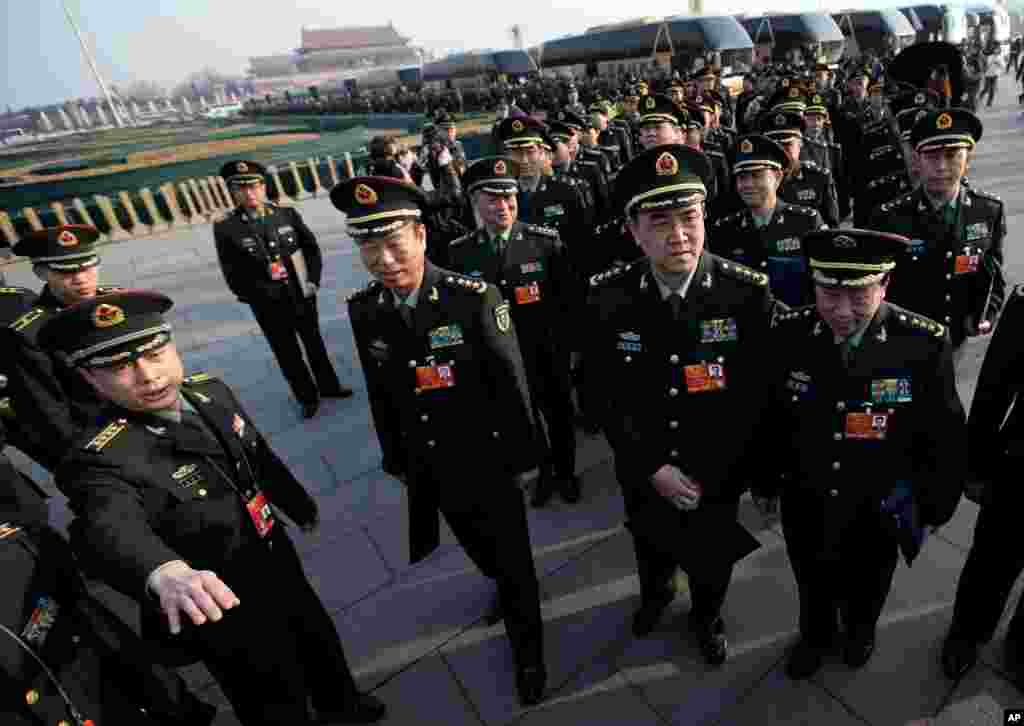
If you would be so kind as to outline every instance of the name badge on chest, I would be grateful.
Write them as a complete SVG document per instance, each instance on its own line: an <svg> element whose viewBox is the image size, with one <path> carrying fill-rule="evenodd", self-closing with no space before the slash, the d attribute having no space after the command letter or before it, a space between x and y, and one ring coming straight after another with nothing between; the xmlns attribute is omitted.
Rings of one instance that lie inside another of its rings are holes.
<svg viewBox="0 0 1024 726"><path fill-rule="evenodd" d="M978 271L979 265L979 254L963 254L956 256L955 261L954 274L960 275L974 273Z"/></svg>
<svg viewBox="0 0 1024 726"><path fill-rule="evenodd" d="M515 297L518 305L522 305L534 303L541 300L541 291L538 283L534 282L529 285L515 288Z"/></svg>
<svg viewBox="0 0 1024 726"><path fill-rule="evenodd" d="M283 261L280 258L270 261L268 269L271 281L282 281L288 279L288 271Z"/></svg>
<svg viewBox="0 0 1024 726"><path fill-rule="evenodd" d="M270 532L275 524L275 520L272 508L266 497L262 492L258 492L257 494L247 501L246 506L247 510L259 536L264 539Z"/></svg>
<svg viewBox="0 0 1024 726"><path fill-rule="evenodd" d="M723 365L716 363L699 363L685 366L683 370L687 393L696 393L726 390L726 373Z"/></svg>
<svg viewBox="0 0 1024 726"><path fill-rule="evenodd" d="M416 392L421 393L427 391L451 388L456 384L453 365L431 365L429 366L419 366L415 367L416 385Z"/></svg>
<svg viewBox="0 0 1024 726"><path fill-rule="evenodd" d="M851 412L847 414L846 419L845 434L847 439L868 440L885 440L888 426L888 414L860 413Z"/></svg>
<svg viewBox="0 0 1024 726"><path fill-rule="evenodd" d="M60 606L53 598L46 596L40 596L36 602L36 606L22 632L22 636L25 641L37 649L43 645L49 633L56 621Z"/></svg>

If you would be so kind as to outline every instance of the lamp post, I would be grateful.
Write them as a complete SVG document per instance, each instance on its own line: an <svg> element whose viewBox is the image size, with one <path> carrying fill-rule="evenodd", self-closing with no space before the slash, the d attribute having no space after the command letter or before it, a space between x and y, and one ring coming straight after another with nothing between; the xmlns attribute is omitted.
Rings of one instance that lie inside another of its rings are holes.
<svg viewBox="0 0 1024 726"><path fill-rule="evenodd" d="M67 0L62 0L62 6L65 12L67 18L78 39L82 49L83 54L88 63L96 81L105 97L115 123L118 128L124 128L125 125L120 116L109 91L101 76L94 60L90 52L83 36L67 4Z"/></svg>

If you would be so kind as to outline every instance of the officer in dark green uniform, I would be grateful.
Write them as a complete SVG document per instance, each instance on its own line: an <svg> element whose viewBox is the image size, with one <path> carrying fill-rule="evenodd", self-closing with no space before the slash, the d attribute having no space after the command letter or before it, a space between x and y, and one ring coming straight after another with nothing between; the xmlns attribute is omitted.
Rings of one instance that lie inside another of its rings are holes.
<svg viewBox="0 0 1024 726"><path fill-rule="evenodd" d="M186 687L181 677L169 669L153 663L147 648L137 635L88 593L71 549L61 536L47 525L47 506L38 488L14 468L8 458L0 453L0 570L5 596L0 599L0 718L6 726L46 726L80 724L131 724L141 726L207 726L216 715L218 709L197 699ZM0 424L0 446L3 442L3 428Z"/></svg>
<svg viewBox="0 0 1024 726"><path fill-rule="evenodd" d="M88 571L141 604L143 635L177 650L182 663L203 662L215 677L244 726L328 723L367 723L383 718L385 708L377 699L358 693L333 622L310 584L278 510L309 532L318 524L317 504L271 449L226 384L207 375L185 376L164 315L172 301L156 292L126 291L87 300L52 317L39 333L39 345L76 367L107 405L104 415L84 431L55 475L77 518L72 525L72 544ZM308 713L309 698L317 712L315 718Z"/></svg>
<svg viewBox="0 0 1024 726"><path fill-rule="evenodd" d="M213 230L218 257L226 283L239 300L249 305L301 407L305 419L316 415L321 397L340 398L351 396L353 390L340 384L321 334L316 296L318 292L322 273L322 257L316 240L296 209L272 204L266 198L265 169L254 161L235 161L224 165L221 170L238 206L226 219L215 222ZM310 363L307 367L299 343L300 339Z"/></svg>
<svg viewBox="0 0 1024 726"><path fill-rule="evenodd" d="M331 202L347 216L348 231L358 245L361 258L375 281L349 299L348 306L356 346L367 382L371 411L384 457L382 469L406 482L408 498L411 560L416 563L436 549L440 540L438 512L442 513L462 547L485 575L497 580L501 611L493 608L488 621L496 622L502 612L516 664L516 683L522 703L533 706L542 698L546 681L538 584L531 551L524 501L514 477L537 466L536 433L526 376L509 304L491 284L436 267L425 258L426 238L421 220L425 198L419 188L391 179L358 176L333 188Z"/></svg>
<svg viewBox="0 0 1024 726"><path fill-rule="evenodd" d="M92 422L101 406L92 389L72 370L40 349L37 338L42 325L61 309L114 289L98 286L100 259L94 246L100 234L93 226L69 225L44 229L30 234L13 247L16 254L32 259L34 273L46 283L37 298L24 290L10 289L0 296L6 309L0 336L5 351L0 369L8 378L9 405L4 408L11 444L49 469L53 469L70 446L79 428ZM9 304L15 299L20 300L21 307Z"/></svg>
<svg viewBox="0 0 1024 726"><path fill-rule="evenodd" d="M810 290L806 279L801 240L803 236L825 225L816 209L783 202L778 196L778 189L791 161L785 150L767 136L751 135L740 138L730 159L739 194L744 203L744 209L716 221L711 230L710 247L716 254L749 266L766 274L770 279L773 293L788 306L806 304L810 299Z"/></svg>
<svg viewBox="0 0 1024 726"><path fill-rule="evenodd" d="M911 563L928 530L950 520L961 496L963 477L964 412L956 389L950 342L944 325L885 302L887 283L906 242L902 237L863 230L822 230L803 237L816 304L779 315L769 349L773 403L761 416L760 460L773 463L778 470L762 472L753 486L756 505L765 513L775 513L775 496L781 494L783 532L800 596L800 640L791 653L785 670L792 679L808 678L818 670L837 633L839 616L845 629L844 662L853 669L863 666L874 652L877 621L889 592L900 549Z"/></svg>
<svg viewBox="0 0 1024 726"><path fill-rule="evenodd" d="M839 227L839 214L836 187L830 172L811 161L801 159L805 123L801 113L794 111L773 111L764 115L759 123L762 134L775 141L784 148L790 159L789 169L778 191L778 196L788 203L812 208L818 211L823 221L831 227Z"/></svg>
<svg viewBox="0 0 1024 726"><path fill-rule="evenodd" d="M759 358L763 353L773 306L766 275L708 253L704 246L704 205L711 168L703 153L679 144L646 149L624 168L617 183L617 199L646 258L592 278L585 355L588 387L612 450L636 554L642 601L633 621L633 630L639 637L649 634L675 595L670 582L677 566L688 572L693 604L689 618L706 662L720 666L728 656L725 626L720 614L735 562L756 549L759 543L736 522L738 502L751 474L745 454L762 391ZM721 427L727 425L731 436L721 437Z"/></svg>
<svg viewBox="0 0 1024 726"><path fill-rule="evenodd" d="M574 312L578 311L581 295L571 270L567 253L556 231L519 222L515 213L519 171L517 162L509 157L488 157L474 162L464 176L464 185L482 225L476 232L457 239L451 244L448 259L451 270L494 284L511 306L511 315L516 328L535 412L542 413L547 431L546 450L532 504L542 507L557 489L566 501L575 502L580 498L579 481L575 473L576 451L569 367L569 357L574 330Z"/></svg>
<svg viewBox="0 0 1024 726"><path fill-rule="evenodd" d="M916 190L876 208L869 221L869 228L900 234L909 238L910 242L900 261L900 273L895 276L889 294L891 300L934 318L948 327L954 346L959 346L966 337L985 334L991 331L1004 301L1003 244L1006 233L1006 218L1003 202L998 198L962 183L971 154L982 134L982 123L966 109L931 110L915 123L911 137L921 184Z"/></svg>

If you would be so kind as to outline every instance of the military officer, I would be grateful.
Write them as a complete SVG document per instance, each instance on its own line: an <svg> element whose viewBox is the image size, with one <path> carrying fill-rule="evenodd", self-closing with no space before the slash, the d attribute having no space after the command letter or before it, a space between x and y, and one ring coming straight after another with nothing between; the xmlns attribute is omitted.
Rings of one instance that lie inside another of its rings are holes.
<svg viewBox="0 0 1024 726"><path fill-rule="evenodd" d="M803 151L808 159L828 170L835 184L837 199L839 220L847 219L851 211L851 194L846 162L841 145L832 137L833 129L830 124L830 108L825 96L815 93L809 97L804 113L804 140Z"/></svg>
<svg viewBox="0 0 1024 726"><path fill-rule="evenodd" d="M221 687L243 725L373 722L383 717L386 708L374 697L358 693L333 622L309 583L278 509L309 532L318 525L317 504L271 449L226 384L204 373L186 378L164 313L173 305L167 297L148 291L125 291L87 300L51 318L39 333L40 345L74 365L108 406L103 417L85 430L55 475L78 519L72 524L72 543L90 573L140 602L144 635L175 646L186 662L203 661ZM316 711L316 721L307 711L309 697Z"/></svg>
<svg viewBox="0 0 1024 726"><path fill-rule="evenodd" d="M557 488L566 501L575 502L580 499L580 484L575 472L576 452L569 366L570 340L573 336L574 312L578 312L581 294L571 271L568 255L556 231L517 221L518 163L510 157L489 157L475 161L463 178L481 228L452 242L448 258L451 270L487 282L496 287L509 304L517 333L535 413L542 413L547 432L546 452L532 501L535 506L544 506Z"/></svg>
<svg viewBox="0 0 1024 726"><path fill-rule="evenodd" d="M320 331L317 300L322 271L322 260L319 245L295 208L277 206L266 199L265 168L252 161L234 161L223 165L221 174L227 182L238 208L225 219L215 222L213 231L219 262L227 285L240 301L249 305L302 409L303 417L310 418L316 414L321 397L340 398L351 396L353 390L340 384ZM310 363L307 367L299 343L300 339Z"/></svg>
<svg viewBox="0 0 1024 726"><path fill-rule="evenodd" d="M766 136L750 135L741 138L730 159L739 195L744 205L742 210L718 219L711 230L710 247L716 254L752 267L770 277L773 294L786 305L802 305L810 301L810 290L806 279L801 240L807 233L822 228L825 224L815 209L788 203L778 196L778 190L792 159L780 145Z"/></svg>
<svg viewBox="0 0 1024 726"><path fill-rule="evenodd" d="M811 161L802 159L801 154L805 124L802 114L794 111L773 111L764 115L759 123L762 133L782 146L791 160L789 169L778 191L779 197L789 203L816 209L825 223L832 227L839 227L838 203L835 183L830 172Z"/></svg>
<svg viewBox="0 0 1024 726"><path fill-rule="evenodd" d="M764 512L775 512L774 496L781 494L783 532L800 596L800 640L789 655L785 671L793 679L808 678L818 670L837 633L837 614L846 632L842 658L851 669L863 666L874 652L877 622L890 588L900 549L911 562L928 528L940 526L951 518L962 493L964 414L955 385L951 347L945 326L885 301L887 283L906 242L899 236L851 229L818 231L803 237L816 304L778 315L771 345L773 403L762 415L764 433L756 440L765 447L762 459L776 463L779 470L765 472L752 487L756 505Z"/></svg>
<svg viewBox="0 0 1024 726"><path fill-rule="evenodd" d="M560 178L566 177L575 181L583 196L585 206L589 207L589 215L592 220L603 219L607 205L607 186L602 186L603 182L596 167L579 163L578 158L579 143L576 130L566 122L554 121L548 127L550 140L552 144L552 164L553 176Z"/></svg>
<svg viewBox="0 0 1024 726"><path fill-rule="evenodd" d="M197 699L186 687L182 678L169 669L153 663L142 640L88 593L73 554L63 537L47 525L47 506L39 489L15 469L6 456L0 454L0 572L6 595L0 602L0 717L6 726L69 724L138 724L142 726L207 726L216 715L218 709ZM0 424L0 446L3 442L3 430Z"/></svg>
<svg viewBox="0 0 1024 726"><path fill-rule="evenodd" d="M1003 244L1006 233L1006 219L1002 200L962 183L971 154L982 134L982 123L966 109L940 109L928 112L915 123L910 138L922 184L917 189L879 207L871 214L870 228L904 235L912 240L901 260L901 273L895 277L889 295L893 301L930 316L947 326L954 346L959 346L965 338L990 332L1004 301Z"/></svg>
<svg viewBox="0 0 1024 726"><path fill-rule="evenodd" d="M767 276L709 253L704 246L704 202L711 169L705 155L681 144L647 148L623 169L615 192L630 229L646 258L592 278L585 354L588 382L615 459L616 475L622 490L640 578L641 604L633 619L633 632L640 637L649 634L674 596L670 581L677 566L688 572L693 604L689 619L705 661L715 667L727 659L726 627L720 614L734 563L758 547L757 542L736 522L738 501L748 479L748 462L744 455L753 419L749 408L759 400L759 356L763 353L772 307ZM729 421L730 437L721 437L718 426Z"/></svg>
<svg viewBox="0 0 1024 726"><path fill-rule="evenodd" d="M542 698L546 680L538 585L531 551L524 502L514 477L537 466L535 426L524 367L508 302L503 301L497 288L485 282L436 267L424 258L425 230L420 221L424 199L419 189L392 179L356 177L333 188L331 202L347 216L348 229L374 282L347 301L354 337L368 387L370 407L384 458L381 468L405 482L408 496L411 560L416 563L439 546L439 510L468 555L486 576L497 580L500 606L487 615L490 623L503 616L515 659L517 688L523 704L534 705Z"/></svg>
<svg viewBox="0 0 1024 726"><path fill-rule="evenodd" d="M608 101L599 98L589 105L589 115L597 133L597 139L596 144L599 150L607 156L615 173L629 160L628 138L621 128L610 126L610 105Z"/></svg>
<svg viewBox="0 0 1024 726"><path fill-rule="evenodd" d="M1024 428L1020 406L1016 406L1020 388L1024 359L1021 343L1021 327L1024 322L1024 287L1018 286L1010 295L988 348L978 380L969 416L966 448L968 497L982 505L974 530L973 543L959 580L951 624L942 651L942 665L948 678L960 679L977 661L979 647L993 637L1016 581L1024 565L1024 554L1018 538L1021 497L1015 476L1024 447ZM1024 683L1024 605L1018 601L1011 619L1004 646L1005 660L1018 688Z"/></svg>
<svg viewBox="0 0 1024 726"><path fill-rule="evenodd" d="M38 296L19 288L7 288L0 296L5 309L0 339L6 346L0 369L8 378L8 405L3 407L11 444L51 471L71 444L78 428L91 422L101 407L91 388L69 368L40 349L37 339L41 326L61 309L115 289L98 286L100 258L94 246L100 234L96 228L84 225L65 225L32 232L13 247L16 254L30 258L34 272L45 284Z"/></svg>

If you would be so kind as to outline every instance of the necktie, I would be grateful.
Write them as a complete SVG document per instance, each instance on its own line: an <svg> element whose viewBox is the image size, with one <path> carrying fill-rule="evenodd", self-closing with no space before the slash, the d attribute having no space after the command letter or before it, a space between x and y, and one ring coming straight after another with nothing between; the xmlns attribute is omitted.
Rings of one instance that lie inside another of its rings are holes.
<svg viewBox="0 0 1024 726"><path fill-rule="evenodd" d="M413 327L413 315L412 308L408 305L404 303L399 303L398 308L399 312L407 328L412 329Z"/></svg>
<svg viewBox="0 0 1024 726"><path fill-rule="evenodd" d="M851 365L853 353L853 348L849 341L850 340L844 340L839 345L840 354L844 367L848 369Z"/></svg>
<svg viewBox="0 0 1024 726"><path fill-rule="evenodd" d="M671 311L672 319L675 321L679 321L682 316L682 306L683 302L682 297L675 293L670 293L668 300Z"/></svg>

